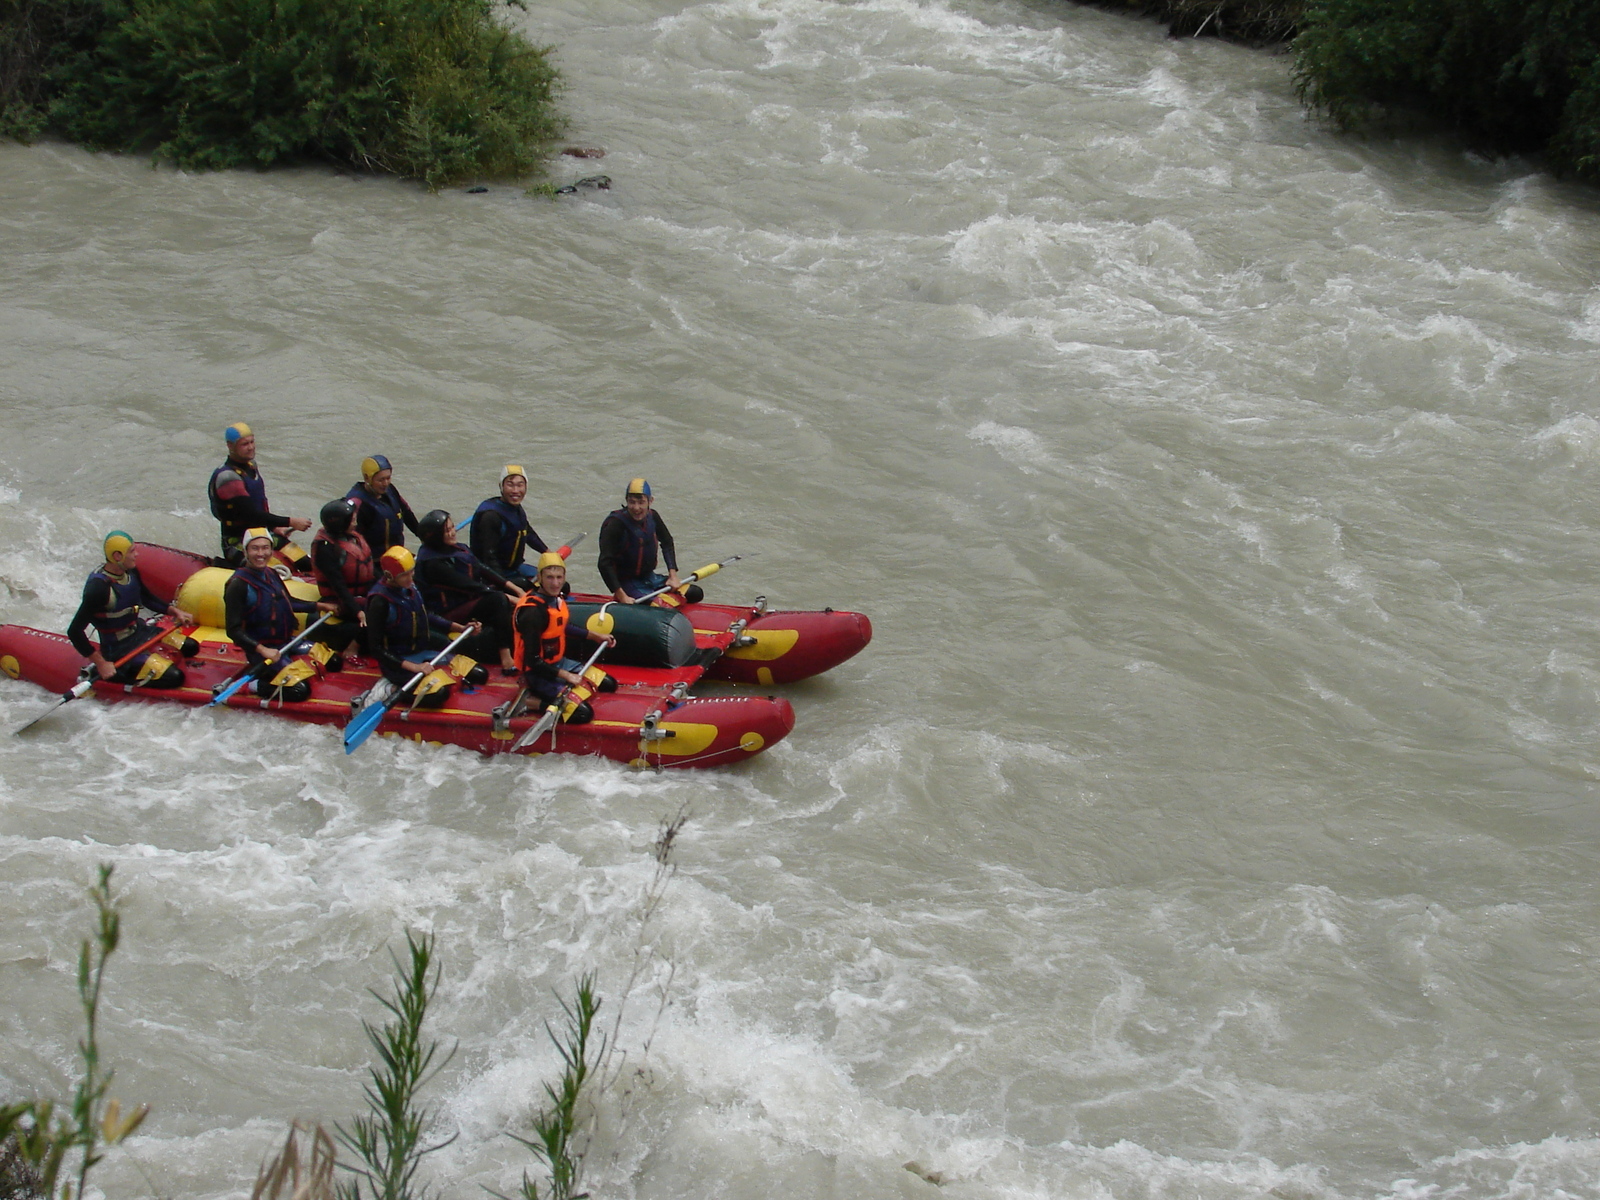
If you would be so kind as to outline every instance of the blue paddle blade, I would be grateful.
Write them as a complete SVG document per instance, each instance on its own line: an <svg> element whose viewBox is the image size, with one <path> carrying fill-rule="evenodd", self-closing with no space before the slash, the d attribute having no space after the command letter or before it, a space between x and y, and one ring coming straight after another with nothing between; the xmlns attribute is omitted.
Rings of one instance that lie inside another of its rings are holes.
<svg viewBox="0 0 1600 1200"><path fill-rule="evenodd" d="M389 706L385 704L373 704L361 710L346 727L343 737L346 754L351 753L367 739L386 715Z"/></svg>
<svg viewBox="0 0 1600 1200"><path fill-rule="evenodd" d="M230 697L248 684L252 677L248 674L231 683L220 692L208 703L208 707L225 703Z"/></svg>

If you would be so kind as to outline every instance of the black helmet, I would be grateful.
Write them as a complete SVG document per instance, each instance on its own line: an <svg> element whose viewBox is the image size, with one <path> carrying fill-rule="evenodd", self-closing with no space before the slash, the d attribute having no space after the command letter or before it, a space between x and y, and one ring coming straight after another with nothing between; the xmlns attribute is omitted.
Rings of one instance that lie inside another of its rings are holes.
<svg viewBox="0 0 1600 1200"><path fill-rule="evenodd" d="M442 545L445 528L450 519L449 513L444 510L434 509L422 516L418 522L419 535L425 544L436 547Z"/></svg>
<svg viewBox="0 0 1600 1200"><path fill-rule="evenodd" d="M348 532L354 516L355 506L348 498L339 498L324 505L320 512L321 525L331 536L337 538Z"/></svg>

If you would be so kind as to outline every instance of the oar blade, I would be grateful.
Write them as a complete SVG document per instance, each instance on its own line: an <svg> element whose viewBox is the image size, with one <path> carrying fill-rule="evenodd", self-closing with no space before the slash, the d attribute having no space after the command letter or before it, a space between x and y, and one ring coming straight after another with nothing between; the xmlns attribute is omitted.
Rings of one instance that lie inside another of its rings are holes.
<svg viewBox="0 0 1600 1200"><path fill-rule="evenodd" d="M19 735L41 722L68 701L68 697L63 697L44 711L40 713L23 725L13 730L13 736Z"/></svg>
<svg viewBox="0 0 1600 1200"><path fill-rule="evenodd" d="M559 718L563 702L571 693L571 685L564 687L553 704L549 706L540 720L520 737L511 747L512 751L531 745L548 730L554 727ZM577 673L581 678L597 661L609 643L601 642Z"/></svg>
<svg viewBox="0 0 1600 1200"><path fill-rule="evenodd" d="M372 704L360 711L346 727L343 736L345 752L350 754L367 740L383 719L388 710L388 704Z"/></svg>
<svg viewBox="0 0 1600 1200"><path fill-rule="evenodd" d="M470 627L458 635L442 650L429 661L427 669L414 674L408 682L386 700L377 704L370 704L359 712L345 728L344 735L345 753L350 754L367 739L393 705L411 694L413 690L425 677L427 672L449 658L472 633Z"/></svg>
<svg viewBox="0 0 1600 1200"><path fill-rule="evenodd" d="M306 651L310 635L334 614L325 613L315 622L283 647L276 663L261 661L244 668L238 676L228 682L208 703L207 707L223 704L233 695L256 679L265 678L268 667L288 665L289 661Z"/></svg>
<svg viewBox="0 0 1600 1200"><path fill-rule="evenodd" d="M92 689L92 682L88 680L80 680L74 687L64 694L52 705L23 725L13 730L13 736L19 735L42 721L63 706L71 701L89 693Z"/></svg>
<svg viewBox="0 0 1600 1200"><path fill-rule="evenodd" d="M533 744L554 726L558 715L558 710L555 706L546 710L544 714L536 724L532 726L512 745L511 750L516 751Z"/></svg>
<svg viewBox="0 0 1600 1200"><path fill-rule="evenodd" d="M214 696L207 706L215 706L223 704L235 694L247 685L251 680L254 672L247 672L239 678L231 682Z"/></svg>

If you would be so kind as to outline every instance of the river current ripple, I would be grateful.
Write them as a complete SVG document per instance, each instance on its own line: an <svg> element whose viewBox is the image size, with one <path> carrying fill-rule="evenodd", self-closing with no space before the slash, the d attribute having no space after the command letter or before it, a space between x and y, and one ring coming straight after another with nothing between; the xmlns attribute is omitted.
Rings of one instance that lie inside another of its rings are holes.
<svg viewBox="0 0 1600 1200"><path fill-rule="evenodd" d="M529 1157L513 1143L557 1062L542 1027L581 970L597 969L611 1014L642 944L657 951L623 1010L622 1042L648 1073L607 1101L588 1176L596 1197L931 1197L914 1160L952 1197L1452 1200L1600 1195L1597 1036L1600 427L1592 388L1600 352L1596 194L1438 140L1343 139L1304 119L1284 59L1061 3L568 0L517 17L560 51L576 141L609 151L599 162L556 161L557 183L603 169L614 186L548 202L506 185L440 194L319 169L193 176L51 144L0 149L0 600L5 620L62 628L105 528L209 550L202 489L229 420L252 422L276 507L309 516L379 450L415 504L470 510L507 460L532 464L530 510L547 536L594 529L629 476L648 475L688 560L752 555L713 581L713 597L868 611L878 636L862 657L789 693L800 716L793 737L741 769L653 776L585 761L504 762L384 740L347 759L328 732L246 715L78 703L29 738L0 737L0 1090L67 1089L76 1032L71 979L94 863L112 861L128 897L125 948L112 965L104 1035L122 1099L153 1102L151 1121L99 1174L108 1196L239 1197L290 1118L348 1119L369 1054L360 1029L406 928L435 931L445 965L433 1028L461 1048L431 1091L440 1131L461 1135L426 1168L448 1198L513 1188ZM640 932L657 822L690 810L666 902ZM44 703L39 689L0 679L0 725L16 726Z"/></svg>

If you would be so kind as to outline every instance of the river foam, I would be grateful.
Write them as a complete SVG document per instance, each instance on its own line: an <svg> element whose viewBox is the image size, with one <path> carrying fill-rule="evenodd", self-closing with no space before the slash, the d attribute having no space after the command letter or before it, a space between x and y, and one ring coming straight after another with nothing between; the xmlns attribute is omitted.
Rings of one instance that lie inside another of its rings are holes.
<svg viewBox="0 0 1600 1200"><path fill-rule="evenodd" d="M650 773L573 759L507 762L383 739L346 758L332 733L248 714L78 702L24 738L0 738L0 1094L69 1087L77 1032L71 978L95 864L111 861L127 898L125 942L110 970L104 1032L120 1098L154 1103L148 1125L96 1172L108 1196L241 1197L290 1119L349 1120L371 1055L361 1031L407 930L436 934L443 973L430 1027L457 1054L427 1095L448 1146L424 1169L447 1197L513 1189L531 1159L515 1142L558 1062L545 1030L581 973L594 970L627 1064L599 1105L592 1192L630 1199L934 1195L1153 1200L1487 1200L1600 1195L1592 1037L1600 674L1593 663L1595 214L1585 197L1519 161L1485 162L1442 140L1349 140L1303 118L1284 60L1091 9L1016 2L720 0L711 3L554 5L515 18L560 50L577 141L605 146L612 190L546 200L510 187L438 194L315 168L189 176L55 144L0 147L0 429L0 616L61 629L108 527L203 552L215 542L201 500L225 420L252 421L275 509L311 516L378 450L413 505L471 511L509 458L532 464L530 512L547 538L595 528L626 478L649 476L686 559L750 555L711 581L713 597L868 611L876 640L858 660L793 688L795 734L737 771ZM659 825L682 812L676 875L646 922ZM0 678L0 723L14 728L50 701L38 688Z"/></svg>

